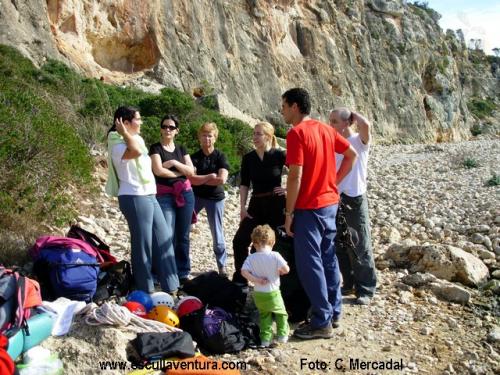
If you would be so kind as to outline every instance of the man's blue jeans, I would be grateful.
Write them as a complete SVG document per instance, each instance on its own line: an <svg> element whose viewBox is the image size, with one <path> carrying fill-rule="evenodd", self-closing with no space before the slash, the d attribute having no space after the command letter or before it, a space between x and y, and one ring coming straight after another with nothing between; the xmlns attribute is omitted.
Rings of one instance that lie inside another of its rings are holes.
<svg viewBox="0 0 500 375"><path fill-rule="evenodd" d="M168 245L175 254L178 276L180 278L184 278L189 276L191 268L190 263L190 234L191 224L194 207L194 195L192 190L182 192L186 204L182 207L177 207L174 196L171 194L156 196L167 223L168 230L166 235L168 239Z"/></svg>
<svg viewBox="0 0 500 375"><path fill-rule="evenodd" d="M224 199L220 200L213 200L202 198L195 196L195 211L197 214L204 208L205 208L213 243L213 249L216 259L218 269L220 269L226 265L227 254L225 244L223 224L224 208Z"/></svg>
<svg viewBox="0 0 500 375"><path fill-rule="evenodd" d="M136 288L145 292L150 293L154 292L154 286L152 272L153 263L157 272L162 290L166 292L170 292L178 289L179 283L174 253L173 249L169 244L169 239L167 235L169 229L155 196L151 195L145 196L123 195L118 197L120 210L124 215L128 223L131 239L131 257L132 271Z"/></svg>
<svg viewBox="0 0 500 375"><path fill-rule="evenodd" d="M315 328L323 328L329 325L332 319L340 318L342 301L340 286L340 273L335 252L334 241L336 233L335 216L339 205L331 205L320 209L310 210L296 209L293 220L294 242L294 248L297 273L312 306L311 326Z"/></svg>

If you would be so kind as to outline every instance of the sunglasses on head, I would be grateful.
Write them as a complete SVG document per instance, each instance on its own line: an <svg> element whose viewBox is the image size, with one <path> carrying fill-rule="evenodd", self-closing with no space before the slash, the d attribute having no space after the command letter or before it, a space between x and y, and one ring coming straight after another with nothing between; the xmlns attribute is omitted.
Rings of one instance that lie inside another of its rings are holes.
<svg viewBox="0 0 500 375"><path fill-rule="evenodd" d="M176 126L168 125L161 125L161 129L167 129L171 131L176 130L177 128Z"/></svg>

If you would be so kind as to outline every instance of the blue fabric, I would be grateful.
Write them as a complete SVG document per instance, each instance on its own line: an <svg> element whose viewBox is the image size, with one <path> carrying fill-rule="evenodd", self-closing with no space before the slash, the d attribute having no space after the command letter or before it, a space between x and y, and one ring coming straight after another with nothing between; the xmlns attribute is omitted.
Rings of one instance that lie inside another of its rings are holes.
<svg viewBox="0 0 500 375"><path fill-rule="evenodd" d="M163 291L170 292L178 289L179 283L173 249L169 244L169 238L167 235L170 229L168 227L159 205L154 195L142 196L122 195L118 197L120 209L127 220L131 237L131 246L132 250L131 255L132 271L136 287L138 289L148 293L154 292L154 286L152 272L152 265L154 264Z"/></svg>
<svg viewBox="0 0 500 375"><path fill-rule="evenodd" d="M219 200L219 201L202 198L195 196L195 211L197 215L204 207L207 213L207 217L212 237L213 244L213 248L218 268L225 267L226 263L227 255L225 244L223 224L224 206L224 200Z"/></svg>
<svg viewBox="0 0 500 375"><path fill-rule="evenodd" d="M190 237L191 222L194 209L194 195L192 190L182 192L185 202L184 207L177 207L174 196L170 194L156 196L167 224L166 234L168 250L174 252L177 269L178 278L184 278L189 276L191 270L189 248L190 250Z"/></svg>
<svg viewBox="0 0 500 375"><path fill-rule="evenodd" d="M322 328L327 326L333 318L338 318L341 313L342 298L340 287L340 273L334 245L336 231L335 218L338 205L333 205L313 210L295 210L293 225L294 230L294 248L297 273L307 295L311 303L312 309L311 325L315 328Z"/></svg>

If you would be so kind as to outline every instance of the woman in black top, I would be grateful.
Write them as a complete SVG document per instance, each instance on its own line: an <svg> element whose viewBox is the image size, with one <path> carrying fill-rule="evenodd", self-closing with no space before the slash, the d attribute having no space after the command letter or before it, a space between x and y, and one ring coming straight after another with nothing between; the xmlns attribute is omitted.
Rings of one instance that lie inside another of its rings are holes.
<svg viewBox="0 0 500 375"><path fill-rule="evenodd" d="M161 141L150 146L150 154L152 162L152 167L157 186L157 198L166 220L169 231L168 235L169 239L168 246L172 246L174 250L178 276L181 284L188 279L190 274L189 237L194 206L194 196L190 182L187 178L195 172L189 155L185 147L174 144L174 140L179 131L179 121L174 115L166 115L161 122Z"/></svg>
<svg viewBox="0 0 500 375"><path fill-rule="evenodd" d="M233 240L233 247L235 262L235 271L232 281L246 285L246 279L240 275L241 268L248 254L248 248L251 242L250 236L253 229L258 225L268 224L274 229L284 223L284 211L286 199L285 195L286 191L281 185L282 172L286 157L285 151L278 148L273 126L266 122L255 124L253 138L255 149L243 156L241 167L240 200L240 225ZM246 206L250 185L252 189L252 194L247 210Z"/></svg>
<svg viewBox="0 0 500 375"><path fill-rule="evenodd" d="M223 225L225 192L224 187L228 174L229 166L225 156L222 152L214 148L218 135L218 129L216 123L204 123L198 131L198 136L201 149L190 156L197 173L189 178L192 183L195 196L195 212L198 214L202 209L206 210L209 225L212 237L213 245L213 250L216 258L219 274L226 276L226 260L227 256L225 244Z"/></svg>

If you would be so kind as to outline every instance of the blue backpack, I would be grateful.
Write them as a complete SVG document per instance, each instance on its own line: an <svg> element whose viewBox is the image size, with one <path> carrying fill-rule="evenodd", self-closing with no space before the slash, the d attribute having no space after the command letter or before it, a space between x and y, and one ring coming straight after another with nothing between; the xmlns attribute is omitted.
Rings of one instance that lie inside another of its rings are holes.
<svg viewBox="0 0 500 375"><path fill-rule="evenodd" d="M44 297L52 298L65 297L74 300L78 300L90 302L96 291L99 267L96 257L77 249L53 247L42 248L35 264L35 270L40 280L46 284L50 285L50 290Z"/></svg>

